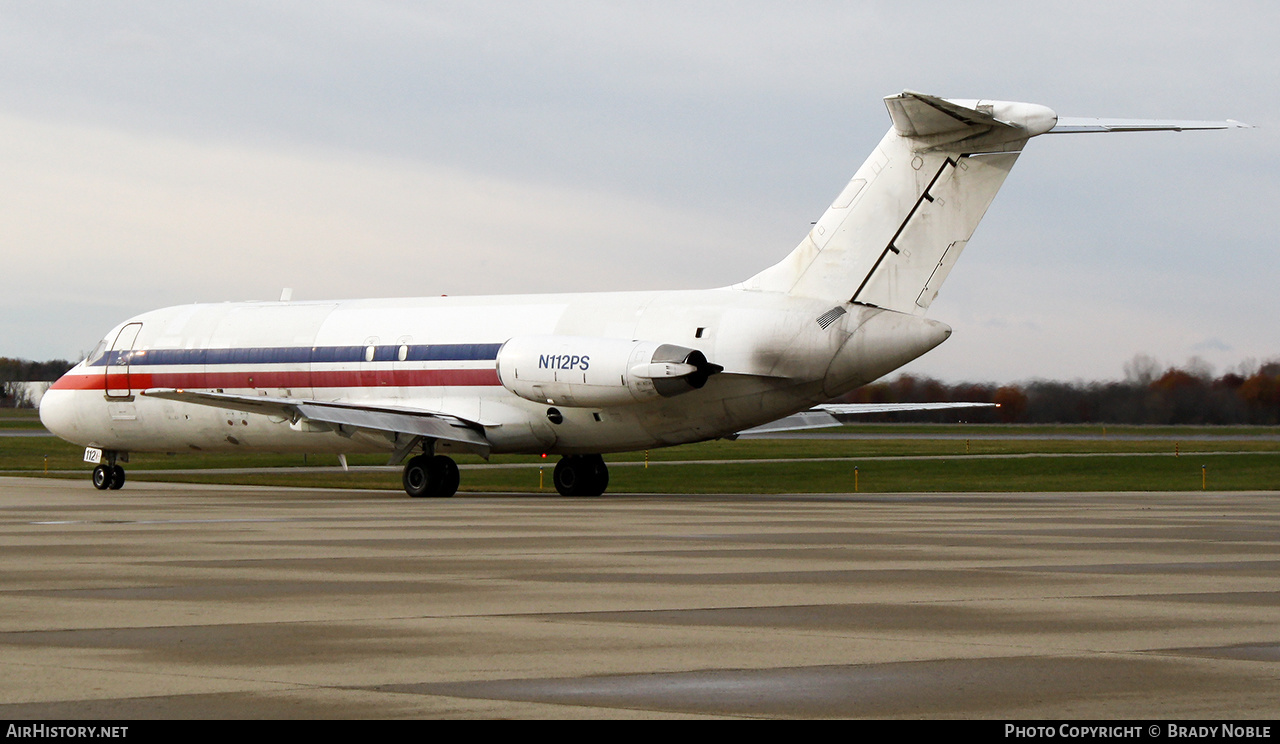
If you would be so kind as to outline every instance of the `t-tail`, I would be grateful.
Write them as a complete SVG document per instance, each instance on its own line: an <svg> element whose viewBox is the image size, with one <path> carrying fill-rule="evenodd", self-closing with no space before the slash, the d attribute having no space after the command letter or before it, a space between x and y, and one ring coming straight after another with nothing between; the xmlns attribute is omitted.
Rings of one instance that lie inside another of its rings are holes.
<svg viewBox="0 0 1280 744"><path fill-rule="evenodd" d="M872 306L918 316L925 314L1030 137L1048 133L1061 133L1216 129L1245 126L1237 122L1094 119L1063 119L1047 107L1035 104L984 100L950 100L908 91L885 99L893 126L802 242L784 260L737 286L742 289L775 292Z"/></svg>

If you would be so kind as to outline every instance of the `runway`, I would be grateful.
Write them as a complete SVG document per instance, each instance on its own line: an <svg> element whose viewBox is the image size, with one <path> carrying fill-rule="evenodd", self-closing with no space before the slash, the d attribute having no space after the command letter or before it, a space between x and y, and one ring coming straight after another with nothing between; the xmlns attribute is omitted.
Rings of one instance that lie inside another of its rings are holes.
<svg viewBox="0 0 1280 744"><path fill-rule="evenodd" d="M1075 719L1276 718L1280 677L1280 493L911 494L648 496L609 494L598 499L468 494L445 500L411 500L399 493L131 482L120 492L98 492L85 480L0 479L0 717L12 719L283 718L301 719L763 717Z"/></svg>

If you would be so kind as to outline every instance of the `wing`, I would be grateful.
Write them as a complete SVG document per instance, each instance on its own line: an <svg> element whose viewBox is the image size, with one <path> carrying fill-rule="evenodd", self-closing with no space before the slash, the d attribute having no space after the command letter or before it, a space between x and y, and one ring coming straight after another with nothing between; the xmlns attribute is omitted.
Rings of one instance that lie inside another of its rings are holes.
<svg viewBox="0 0 1280 744"><path fill-rule="evenodd" d="M942 402L938 403L883 403L825 404L769 423L739 432L739 436L767 434L808 429L823 428L844 425L835 415L852 415L906 411L940 410L966 408L998 407L997 403L961 402Z"/></svg>
<svg viewBox="0 0 1280 744"><path fill-rule="evenodd" d="M395 441L400 442L400 435L407 435L406 443L397 448L392 464L396 463L421 439L443 440L457 445L462 449L487 457L491 448L480 423L445 414L409 408L364 405L300 399L235 395L227 393L201 392L176 389L151 389L141 392L144 396L286 418L295 426L305 422L341 433L359 429L392 434Z"/></svg>

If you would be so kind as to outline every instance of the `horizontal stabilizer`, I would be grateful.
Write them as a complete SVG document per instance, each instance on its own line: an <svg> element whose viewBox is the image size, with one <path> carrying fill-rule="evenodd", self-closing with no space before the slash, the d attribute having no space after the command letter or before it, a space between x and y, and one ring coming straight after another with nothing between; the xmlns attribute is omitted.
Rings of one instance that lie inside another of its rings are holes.
<svg viewBox="0 0 1280 744"><path fill-rule="evenodd" d="M902 135L912 137L925 137L969 130L983 131L994 129L1005 129L1022 136L1033 136L1050 130L1057 120L1056 114L1047 107L1035 104L987 100L959 100L945 99L912 91L905 91L901 94L884 99L896 130Z"/></svg>
<svg viewBox="0 0 1280 744"><path fill-rule="evenodd" d="M824 404L815 408L834 414L857 415L879 413L911 411L926 411L969 408L984 408L999 407L999 404L982 402L930 402L926 403L866 403Z"/></svg>
<svg viewBox="0 0 1280 744"><path fill-rule="evenodd" d="M963 402L937 402L935 403L872 403L824 404L790 416L740 432L740 436L759 435L840 426L845 424L837 416L863 415L876 413L998 407L997 403Z"/></svg>
<svg viewBox="0 0 1280 744"><path fill-rule="evenodd" d="M1087 133L1213 130L1239 128L1253 128L1252 126L1235 120L1213 121L1172 120L1120 119L1074 117L1060 117L1055 126L1047 133L1054 134Z"/></svg>

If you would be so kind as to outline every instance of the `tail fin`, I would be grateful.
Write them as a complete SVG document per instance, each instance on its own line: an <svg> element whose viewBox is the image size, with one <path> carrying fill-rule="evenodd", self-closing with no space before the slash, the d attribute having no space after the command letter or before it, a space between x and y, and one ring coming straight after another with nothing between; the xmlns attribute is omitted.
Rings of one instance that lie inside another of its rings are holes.
<svg viewBox="0 0 1280 744"><path fill-rule="evenodd" d="M949 100L907 91L884 99L894 125L801 244L782 261L737 286L742 289L779 292L840 302L855 302L923 316L1030 137L1048 133L1125 132L1250 128L1238 121L1196 121L1060 118L1049 108L1033 104L996 101Z"/></svg>
<svg viewBox="0 0 1280 744"><path fill-rule="evenodd" d="M1051 109L1031 104L985 101L951 101L908 91L885 99L894 125L804 240L786 259L737 286L749 290L774 291L841 302L856 302L920 316L926 311L1029 138L1053 129L1057 118Z"/></svg>

